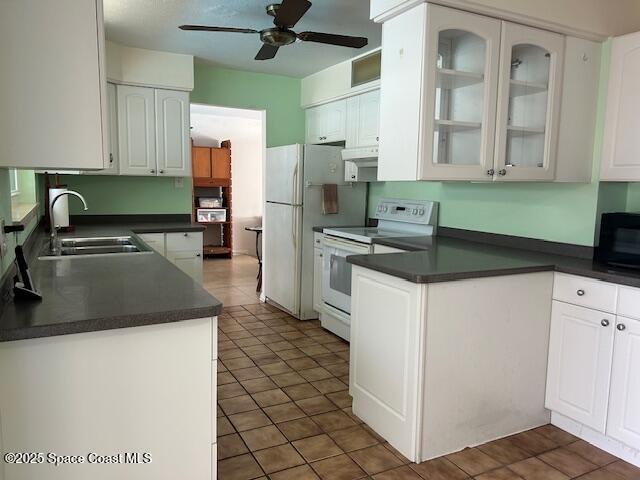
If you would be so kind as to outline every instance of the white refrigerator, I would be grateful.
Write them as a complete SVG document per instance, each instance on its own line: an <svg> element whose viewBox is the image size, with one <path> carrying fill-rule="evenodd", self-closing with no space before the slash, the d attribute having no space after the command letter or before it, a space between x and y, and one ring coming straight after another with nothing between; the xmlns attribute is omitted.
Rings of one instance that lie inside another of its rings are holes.
<svg viewBox="0 0 640 480"><path fill-rule="evenodd" d="M318 313L313 310L313 272L314 226L359 226L365 224L367 187L364 183L344 183L344 163L341 157L341 147L296 144L267 149L265 176L265 209L263 225L264 244L263 267L264 294L267 300L300 319L304 320L318 318ZM324 215L322 209L322 184L338 184L338 213Z"/></svg>

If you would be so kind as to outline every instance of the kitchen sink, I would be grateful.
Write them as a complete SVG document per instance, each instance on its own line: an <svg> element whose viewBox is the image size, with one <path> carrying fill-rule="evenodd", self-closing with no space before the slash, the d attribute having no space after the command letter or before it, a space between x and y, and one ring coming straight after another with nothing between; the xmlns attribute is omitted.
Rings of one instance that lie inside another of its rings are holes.
<svg viewBox="0 0 640 480"><path fill-rule="evenodd" d="M116 237L100 237L78 238L64 238L59 241L60 246L58 252L52 253L48 245L44 254L38 258L45 260L52 260L64 258L74 258L102 255L127 254L136 254L151 253L152 250L136 238L129 236L120 236Z"/></svg>

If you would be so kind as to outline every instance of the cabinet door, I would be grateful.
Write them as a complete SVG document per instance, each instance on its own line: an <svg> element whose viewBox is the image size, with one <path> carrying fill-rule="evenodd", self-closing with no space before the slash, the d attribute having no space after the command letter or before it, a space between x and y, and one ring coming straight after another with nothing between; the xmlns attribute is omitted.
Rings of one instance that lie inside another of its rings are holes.
<svg viewBox="0 0 640 480"><path fill-rule="evenodd" d="M345 141L346 137L346 100L339 100L341 101L332 102L321 107L320 108L322 131L323 138L322 143L330 143L334 142Z"/></svg>
<svg viewBox="0 0 640 480"><path fill-rule="evenodd" d="M119 151L120 173L126 175L148 175L155 176L157 170L156 159L155 97L153 88L118 85L117 90Z"/></svg>
<svg viewBox="0 0 640 480"><path fill-rule="evenodd" d="M118 175L118 136L117 113L117 100L116 85L112 83L107 83L107 114L108 136L108 167L103 170L82 172L83 174L96 175Z"/></svg>
<svg viewBox="0 0 640 480"><path fill-rule="evenodd" d="M312 107L314 108L307 109L305 113L306 119L306 133L305 138L306 143L311 144L317 144L322 143L322 135L320 121L321 117L318 110L322 107Z"/></svg>
<svg viewBox="0 0 640 480"><path fill-rule="evenodd" d="M194 179L212 179L212 173L211 148L207 147L192 147L192 166Z"/></svg>
<svg viewBox="0 0 640 480"><path fill-rule="evenodd" d="M607 422L607 435L616 439L636 449L640 449L640 321L617 316L617 329L614 350L609 411Z"/></svg>
<svg viewBox="0 0 640 480"><path fill-rule="evenodd" d="M378 145L379 139L380 94L379 89L374 91L352 97L346 100L346 148L351 148L373 146Z"/></svg>
<svg viewBox="0 0 640 480"><path fill-rule="evenodd" d="M425 52L426 72L424 97L425 133L420 178L427 180L491 180L493 176L493 164L496 104L501 24L498 20L433 5L428 5L427 47Z"/></svg>
<svg viewBox="0 0 640 480"><path fill-rule="evenodd" d="M167 259L196 281L202 284L203 272L203 268L202 253L199 251L189 250L191 251L179 251L167 250Z"/></svg>
<svg viewBox="0 0 640 480"><path fill-rule="evenodd" d="M149 234L139 234L140 239L144 241L148 246L161 255L165 256L165 233L151 233Z"/></svg>
<svg viewBox="0 0 640 480"><path fill-rule="evenodd" d="M155 94L157 165L159 175L179 177L180 176L191 176L189 102L189 93L186 92L156 89Z"/></svg>
<svg viewBox="0 0 640 480"><path fill-rule="evenodd" d="M314 259L313 282L313 309L317 312L322 312L323 307L322 296L322 286L323 264L323 257L322 248L314 248Z"/></svg>
<svg viewBox="0 0 640 480"><path fill-rule="evenodd" d="M553 301L549 353L546 401L546 407L603 433L605 430L615 327L615 315L605 313L556 301Z"/></svg>
<svg viewBox="0 0 640 480"><path fill-rule="evenodd" d="M553 180L555 172L555 163L562 81L562 66L564 62L564 36L557 34L503 21L502 32L495 157L495 169L500 181Z"/></svg>
<svg viewBox="0 0 640 480"><path fill-rule="evenodd" d="M212 164L212 177L216 179L229 180L231 177L231 156L229 148L211 148Z"/></svg>
<svg viewBox="0 0 640 480"><path fill-rule="evenodd" d="M640 106L640 91L638 87L640 80L640 32L617 37L612 40L609 80L600 176L601 180L635 181L640 180L640 137L638 133L640 129L640 117L638 113Z"/></svg>

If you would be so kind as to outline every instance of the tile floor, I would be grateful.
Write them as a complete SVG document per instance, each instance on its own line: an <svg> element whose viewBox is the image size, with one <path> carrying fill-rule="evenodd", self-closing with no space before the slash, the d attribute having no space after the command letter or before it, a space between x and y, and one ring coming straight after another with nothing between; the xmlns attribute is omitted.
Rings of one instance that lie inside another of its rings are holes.
<svg viewBox="0 0 640 480"><path fill-rule="evenodd" d="M585 480L640 480L640 470L550 425L529 431L417 465L410 463L351 412L351 399L348 393L349 345L320 327L317 321L301 322L269 305L260 304L255 293L256 258L237 256L232 260L217 260L205 262L205 287L225 303L225 311L219 318L218 404L218 480L290 480L351 480L372 478L376 480L453 480L473 478L479 480L563 480L574 478Z"/></svg>

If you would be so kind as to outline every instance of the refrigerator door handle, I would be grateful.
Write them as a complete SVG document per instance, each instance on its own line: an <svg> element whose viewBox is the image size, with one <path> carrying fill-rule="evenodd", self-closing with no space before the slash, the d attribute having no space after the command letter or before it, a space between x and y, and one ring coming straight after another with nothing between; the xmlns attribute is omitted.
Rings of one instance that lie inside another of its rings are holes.
<svg viewBox="0 0 640 480"><path fill-rule="evenodd" d="M295 248L297 241L296 237L297 223L297 216L295 212L295 208L294 207L294 212L292 220L292 240L294 248Z"/></svg>

